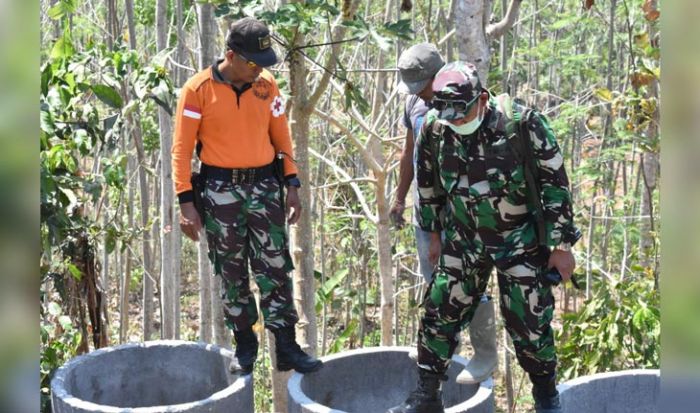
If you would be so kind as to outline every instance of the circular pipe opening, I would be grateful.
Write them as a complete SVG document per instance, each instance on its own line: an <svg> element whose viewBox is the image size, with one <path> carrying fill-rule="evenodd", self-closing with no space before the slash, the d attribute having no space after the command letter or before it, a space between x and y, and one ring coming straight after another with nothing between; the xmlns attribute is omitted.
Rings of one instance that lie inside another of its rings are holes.
<svg viewBox="0 0 700 413"><path fill-rule="evenodd" d="M416 363L408 357L409 347L374 347L343 352L323 357L324 367L319 371L304 375L294 373L288 382L289 404L289 413L351 412L356 413L383 413L389 408L403 402L410 391L414 389L418 378ZM456 384L455 379L468 361L460 356L455 356L447 372L449 379L443 383L443 399L447 413L493 413L494 401L491 379L479 384L469 385Z"/></svg>
<svg viewBox="0 0 700 413"><path fill-rule="evenodd" d="M660 390L660 370L628 370L624 371L597 374L580 377L563 383L558 386L562 408L565 413L587 413L596 412L619 413L658 413L658 402Z"/></svg>
<svg viewBox="0 0 700 413"><path fill-rule="evenodd" d="M252 376L237 377L229 373L228 366L233 356L232 352L211 344L164 340L130 344L101 349L75 358L58 370L51 383L54 412L116 412L129 407L135 413L160 412L194 412L203 411L226 412L232 411L253 412L253 395Z"/></svg>

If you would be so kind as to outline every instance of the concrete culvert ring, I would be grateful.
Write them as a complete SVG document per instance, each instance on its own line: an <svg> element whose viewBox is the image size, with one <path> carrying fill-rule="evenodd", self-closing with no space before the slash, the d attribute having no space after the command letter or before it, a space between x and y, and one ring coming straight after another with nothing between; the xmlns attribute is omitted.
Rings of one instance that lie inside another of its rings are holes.
<svg viewBox="0 0 700 413"><path fill-rule="evenodd" d="M410 391L414 389L417 381L416 363L408 357L409 347L373 347L356 350L347 351L323 357L324 367L319 371L305 375L294 373L288 381L288 413L384 413L387 409L404 401ZM446 413L492 413L494 409L493 383L492 378L480 384L470 385L460 385L455 382L456 377L467 363L466 359L455 355L448 371L449 380L443 384L443 398Z"/></svg>
<svg viewBox="0 0 700 413"><path fill-rule="evenodd" d="M660 390L660 370L627 370L580 377L558 385L562 407L564 413L590 413L594 412L617 413L657 413Z"/></svg>
<svg viewBox="0 0 700 413"><path fill-rule="evenodd" d="M253 386L252 375L240 377L231 375L227 368L233 356L232 352L211 344L168 340L129 344L101 349L75 358L58 369L51 383L53 413L154 413L158 412L181 413L227 413L232 412L253 413Z"/></svg>

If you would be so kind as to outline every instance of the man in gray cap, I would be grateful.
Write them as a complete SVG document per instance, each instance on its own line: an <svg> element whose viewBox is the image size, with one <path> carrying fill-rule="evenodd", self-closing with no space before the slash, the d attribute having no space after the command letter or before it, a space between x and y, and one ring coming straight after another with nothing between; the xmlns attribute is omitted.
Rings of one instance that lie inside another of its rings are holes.
<svg viewBox="0 0 700 413"><path fill-rule="evenodd" d="M282 96L273 75L264 69L277 63L268 28L261 21L248 17L232 23L227 37L224 57L189 79L182 88L175 117L175 131L172 149L173 175L180 208L180 225L186 236L197 241L203 225L206 231L210 256L216 275L222 278L222 295L226 325L232 329L236 342L235 359L230 369L246 374L252 373L258 352L258 340L253 328L259 317L255 299L250 288L250 271L260 290L260 304L265 326L275 337L278 370L295 370L304 374L321 368L322 362L304 353L296 341L295 328L298 318L294 305L289 271L293 269L285 223L295 224L301 211L297 190L301 183L297 177L297 168L293 161L293 149ZM202 163L198 179L191 179L191 159L195 148ZM286 202L282 200L283 186L288 186Z"/></svg>
<svg viewBox="0 0 700 413"><path fill-rule="evenodd" d="M410 95L406 98L403 121L407 131L400 163L399 182L395 199L390 213L393 221L399 226L405 222L402 215L405 209L405 200L408 190L415 179L415 166L414 145L420 131L429 103L433 97L433 78L445 64L435 45L426 42L412 46L401 54L398 63L401 79L399 90ZM466 367L457 377L457 381L462 384L471 384L483 381L490 377L497 365L497 353L494 304L490 297L484 295L469 328L471 342L475 353ZM420 271L429 287L433 278L433 272L440 254L439 243L434 243L431 251L431 233L421 229L417 220L419 212L417 187L416 183L413 194L414 208L413 224L415 232ZM416 354L411 351L411 357L416 359Z"/></svg>

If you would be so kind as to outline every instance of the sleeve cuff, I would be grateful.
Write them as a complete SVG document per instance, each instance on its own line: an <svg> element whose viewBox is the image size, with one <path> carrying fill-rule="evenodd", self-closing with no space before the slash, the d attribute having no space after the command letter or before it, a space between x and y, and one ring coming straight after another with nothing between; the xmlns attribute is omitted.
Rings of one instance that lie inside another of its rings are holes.
<svg viewBox="0 0 700 413"><path fill-rule="evenodd" d="M561 236L562 242L567 242L571 244L572 246L576 244L576 243L582 236L582 235L579 229L574 227L569 231L568 231Z"/></svg>
<svg viewBox="0 0 700 413"><path fill-rule="evenodd" d="M550 247L554 247L562 243L570 243L573 247L582 236L580 230L574 227L562 231L558 234L550 236Z"/></svg>
<svg viewBox="0 0 700 413"><path fill-rule="evenodd" d="M422 230L428 232L441 232L443 231L443 227L442 223L440 219L436 219L429 222L426 222L422 220L418 219L418 225L421 229Z"/></svg>
<svg viewBox="0 0 700 413"><path fill-rule="evenodd" d="M194 202L194 192L191 190L187 190L177 195L178 199L180 205L190 202Z"/></svg>

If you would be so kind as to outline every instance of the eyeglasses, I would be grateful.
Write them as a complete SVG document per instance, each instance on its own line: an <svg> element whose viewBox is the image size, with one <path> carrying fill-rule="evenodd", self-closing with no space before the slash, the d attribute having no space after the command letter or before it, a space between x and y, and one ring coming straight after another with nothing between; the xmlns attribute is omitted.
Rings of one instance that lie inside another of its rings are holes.
<svg viewBox="0 0 700 413"><path fill-rule="evenodd" d="M253 61L246 58L242 55L238 53L236 53L236 57L237 56L246 63L249 68L254 69L258 67L258 65L254 62Z"/></svg>
<svg viewBox="0 0 700 413"><path fill-rule="evenodd" d="M475 98L468 102L464 100L450 100L442 99L434 97L430 102L429 107L437 110L441 112L449 108L451 109L456 113L467 113L479 97L480 96L476 96Z"/></svg>

